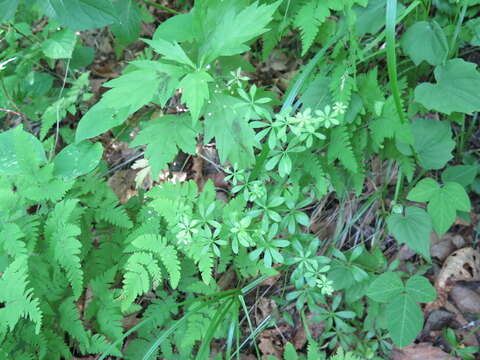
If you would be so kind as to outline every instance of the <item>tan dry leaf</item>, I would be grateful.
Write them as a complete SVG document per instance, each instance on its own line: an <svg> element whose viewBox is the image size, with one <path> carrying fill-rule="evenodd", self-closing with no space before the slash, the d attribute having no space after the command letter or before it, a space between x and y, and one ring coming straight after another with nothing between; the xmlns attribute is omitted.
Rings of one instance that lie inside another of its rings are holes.
<svg viewBox="0 0 480 360"><path fill-rule="evenodd" d="M395 348L391 355L391 360L460 360L456 357L452 357L447 353L446 353L439 348L433 346L429 343L421 343L417 344L413 344L401 349Z"/></svg>

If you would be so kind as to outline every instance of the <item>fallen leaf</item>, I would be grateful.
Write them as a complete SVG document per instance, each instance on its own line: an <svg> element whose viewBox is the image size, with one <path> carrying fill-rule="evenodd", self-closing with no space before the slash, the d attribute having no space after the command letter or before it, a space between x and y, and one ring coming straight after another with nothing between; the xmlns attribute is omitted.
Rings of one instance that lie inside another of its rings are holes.
<svg viewBox="0 0 480 360"><path fill-rule="evenodd" d="M391 355L391 360L459 360L458 358L452 357L439 348L433 346L429 343L420 343L408 346L401 349L395 348Z"/></svg>
<svg viewBox="0 0 480 360"><path fill-rule="evenodd" d="M458 309L463 313L480 314L480 295L474 291L466 287L456 284L452 289L449 294L455 303Z"/></svg>

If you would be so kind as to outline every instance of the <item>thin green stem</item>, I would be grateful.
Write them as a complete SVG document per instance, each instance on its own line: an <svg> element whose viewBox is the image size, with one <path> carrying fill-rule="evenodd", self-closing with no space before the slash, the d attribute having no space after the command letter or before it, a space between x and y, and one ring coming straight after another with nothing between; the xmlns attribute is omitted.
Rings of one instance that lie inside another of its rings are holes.
<svg viewBox="0 0 480 360"><path fill-rule="evenodd" d="M465 3L462 8L460 14L459 18L458 18L453 37L452 38L450 46L450 52L449 54L451 58L456 52L457 51L456 42L460 32L461 28L468 7L468 3L466 0Z"/></svg>
<svg viewBox="0 0 480 360"><path fill-rule="evenodd" d="M175 10L163 5L155 3L155 2L148 0L140 0L143 1L145 4L153 6L159 9L172 14L177 15L181 14L181 13Z"/></svg>
<svg viewBox="0 0 480 360"><path fill-rule="evenodd" d="M386 31L387 53L387 65L390 83L394 99L397 112L401 123L406 123L406 120L402 106L400 91L398 83L397 72L395 44L395 35L397 0L387 0L386 15Z"/></svg>

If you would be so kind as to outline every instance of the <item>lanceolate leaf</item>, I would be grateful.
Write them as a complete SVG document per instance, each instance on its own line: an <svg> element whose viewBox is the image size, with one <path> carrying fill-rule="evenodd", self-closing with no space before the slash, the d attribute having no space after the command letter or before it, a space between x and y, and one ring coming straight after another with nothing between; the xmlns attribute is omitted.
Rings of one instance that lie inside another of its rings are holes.
<svg viewBox="0 0 480 360"><path fill-rule="evenodd" d="M389 231L394 235L398 242L407 244L410 248L424 257L425 259L430 260L430 233L432 230L432 223L430 218L425 211L417 207L406 207L405 216L398 214L393 214L388 217L387 222Z"/></svg>
<svg viewBox="0 0 480 360"><path fill-rule="evenodd" d="M73 30L85 30L100 27L114 23L117 20L116 13L111 0L43 0L39 2L47 16L51 17L60 23L60 24Z"/></svg>
<svg viewBox="0 0 480 360"><path fill-rule="evenodd" d="M478 90L480 87L480 72L477 72L475 63L466 62L462 59L454 59L448 61L445 65L439 66L435 69L435 73L436 84L426 83L420 84L415 90L415 99L429 110L433 110L449 114L453 112L471 113L476 111L480 111L480 96L478 96Z"/></svg>
<svg viewBox="0 0 480 360"><path fill-rule="evenodd" d="M423 314L419 306L412 297L407 294L401 294L387 304L385 309L388 320L387 324L387 328L394 343L399 347L403 347L411 344L422 329L423 325Z"/></svg>

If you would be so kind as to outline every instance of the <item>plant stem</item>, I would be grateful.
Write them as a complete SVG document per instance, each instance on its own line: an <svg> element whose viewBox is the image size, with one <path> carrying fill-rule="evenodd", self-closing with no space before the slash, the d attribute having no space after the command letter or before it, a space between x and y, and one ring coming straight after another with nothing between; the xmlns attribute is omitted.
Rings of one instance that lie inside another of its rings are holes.
<svg viewBox="0 0 480 360"><path fill-rule="evenodd" d="M140 0L143 1L145 4L153 6L159 9L164 11L175 15L179 15L181 13L164 5L163 5L155 3L155 2L148 0Z"/></svg>
<svg viewBox="0 0 480 360"><path fill-rule="evenodd" d="M449 52L450 57L454 55L456 53L456 49L455 45L459 34L461 29L462 24L465 16L468 5L466 1L461 10L461 12L456 25L454 34L451 41L450 48L450 54Z"/></svg>

